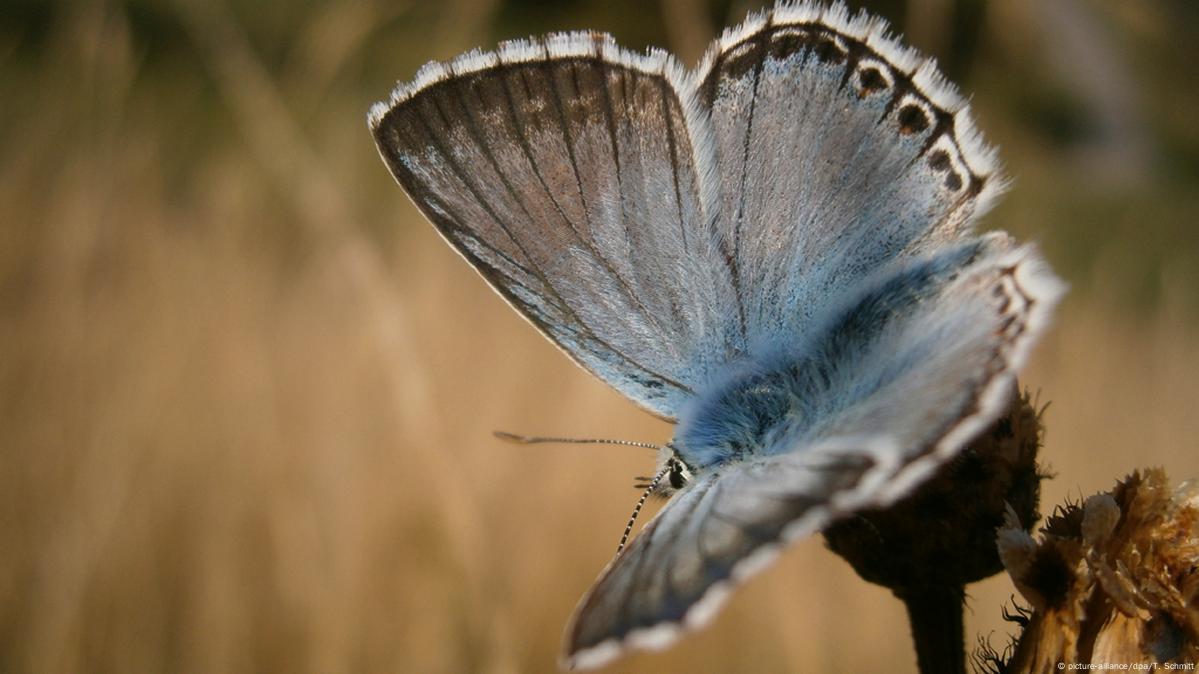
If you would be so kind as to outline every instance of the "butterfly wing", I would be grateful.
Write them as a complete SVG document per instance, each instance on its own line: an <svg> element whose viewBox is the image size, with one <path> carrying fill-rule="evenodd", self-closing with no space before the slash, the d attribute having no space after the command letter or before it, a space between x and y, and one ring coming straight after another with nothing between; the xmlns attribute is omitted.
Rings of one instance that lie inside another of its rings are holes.
<svg viewBox="0 0 1199 674"><path fill-rule="evenodd" d="M732 265L746 341L751 345L791 335L826 310L829 298L837 298L889 261L956 238L972 219L983 212L1002 188L993 153L981 142L965 105L932 64L887 37L885 22L860 14L851 19L844 5L825 6L805 3L781 5L726 32L709 51L698 71L700 99L709 110L721 183L720 233Z"/></svg>
<svg viewBox="0 0 1199 674"><path fill-rule="evenodd" d="M705 474L676 495L621 554L614 559L579 605L568 631L563 666L573 670L602 666L629 648L658 650L669 646L685 631L705 625L722 604L732 585L762 568L776 556L781 545L821 529L834 515L833 503L848 507L886 477L886 468L869 453L891 449L882 438L861 438L844 443L828 443L758 462L733 465L719 471Z"/></svg>
<svg viewBox="0 0 1199 674"><path fill-rule="evenodd" d="M552 36L540 42L508 42L495 53L472 52L447 65L431 64L372 111L369 121L381 154L402 187L441 233L505 299L577 362L659 417L672 418L712 368L727 360L734 346L726 307L733 305L731 277L715 240L711 142L704 142L706 122L693 101L693 87L685 72L663 51L640 56L619 49L607 36L589 33Z"/></svg>
<svg viewBox="0 0 1199 674"><path fill-rule="evenodd" d="M790 364L793 386L806 388L799 420L812 419L776 436L762 451L708 470L675 496L622 554L615 558L580 604L567 635L566 665L586 668L604 663L626 648L660 648L670 644L683 629L697 627L709 620L732 585L765 566L785 544L822 528L838 517L863 508L885 506L906 495L1001 414L1010 400L1016 374L1061 293L1061 286L1031 248L1013 248L1005 236L995 235L960 244L896 267L886 278L862 291L825 323L820 337L796 352L811 355ZM745 414L744 406L729 414Z"/></svg>

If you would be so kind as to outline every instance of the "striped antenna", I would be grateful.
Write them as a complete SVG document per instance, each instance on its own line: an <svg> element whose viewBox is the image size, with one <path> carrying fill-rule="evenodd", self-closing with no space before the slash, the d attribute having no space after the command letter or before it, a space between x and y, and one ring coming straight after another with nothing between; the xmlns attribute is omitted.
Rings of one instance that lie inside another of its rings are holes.
<svg viewBox="0 0 1199 674"><path fill-rule="evenodd" d="M503 431L493 431L493 435L499 439L518 444L562 443L571 444L605 444L630 446L656 450L662 449L657 445L633 441L604 439L586 439L519 435Z"/></svg>
<svg viewBox="0 0 1199 674"><path fill-rule="evenodd" d="M625 528L616 552L617 557L621 554L627 542L633 528L635 522L644 504L651 493L662 479L670 470L670 466L667 465L655 475L639 499Z"/></svg>

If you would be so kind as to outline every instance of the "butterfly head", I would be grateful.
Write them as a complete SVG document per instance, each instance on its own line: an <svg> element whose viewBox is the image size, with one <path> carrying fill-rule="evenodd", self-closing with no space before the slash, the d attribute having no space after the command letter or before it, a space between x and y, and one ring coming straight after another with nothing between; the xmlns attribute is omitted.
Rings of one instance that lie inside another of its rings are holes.
<svg viewBox="0 0 1199 674"><path fill-rule="evenodd" d="M651 496L666 498L683 489L693 478L693 469L684 460L673 444L669 443L659 448L659 460L657 469L652 477L638 477L635 487L644 490L630 517L617 548L617 556L622 553L629 538L636 520L647 499Z"/></svg>
<svg viewBox="0 0 1199 674"><path fill-rule="evenodd" d="M694 478L694 469L682 457L675 445L668 443L662 447L659 453L659 467L657 472L662 474L662 478L657 483L652 495L663 497L669 497L686 486Z"/></svg>

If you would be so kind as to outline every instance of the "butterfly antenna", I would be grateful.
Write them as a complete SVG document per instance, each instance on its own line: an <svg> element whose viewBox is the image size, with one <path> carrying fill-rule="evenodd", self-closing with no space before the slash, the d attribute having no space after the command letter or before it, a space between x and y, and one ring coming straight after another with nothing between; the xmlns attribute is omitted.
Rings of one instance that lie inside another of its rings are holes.
<svg viewBox="0 0 1199 674"><path fill-rule="evenodd" d="M670 467L666 466L655 475L639 499L632 513L619 543L616 555L619 556L622 552L628 540L633 528L635 522L644 504L649 496L663 478L669 472Z"/></svg>
<svg viewBox="0 0 1199 674"><path fill-rule="evenodd" d="M586 439L538 436L529 436L519 435L502 431L493 431L493 435L499 439L518 444L562 443L573 444L604 444L630 446L656 450L662 449L658 445L633 441L621 440L587 438Z"/></svg>

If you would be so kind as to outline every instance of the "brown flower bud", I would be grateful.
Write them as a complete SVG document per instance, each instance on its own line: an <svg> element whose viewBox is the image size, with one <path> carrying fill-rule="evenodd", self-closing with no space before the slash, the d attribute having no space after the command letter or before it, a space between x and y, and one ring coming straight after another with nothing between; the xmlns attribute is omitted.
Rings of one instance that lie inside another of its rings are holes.
<svg viewBox="0 0 1199 674"><path fill-rule="evenodd" d="M886 509L863 511L825 530L827 546L848 561L863 579L889 588L901 596L911 589L939 586L960 586L991 576L1003 568L995 543L996 530L1004 524L1006 511L1012 508L1019 521L1031 524L1040 518L1037 509L1041 476L1037 471L1036 458L1041 442L1041 422L1028 394L1013 395L1011 410L973 442L932 479L908 497Z"/></svg>

